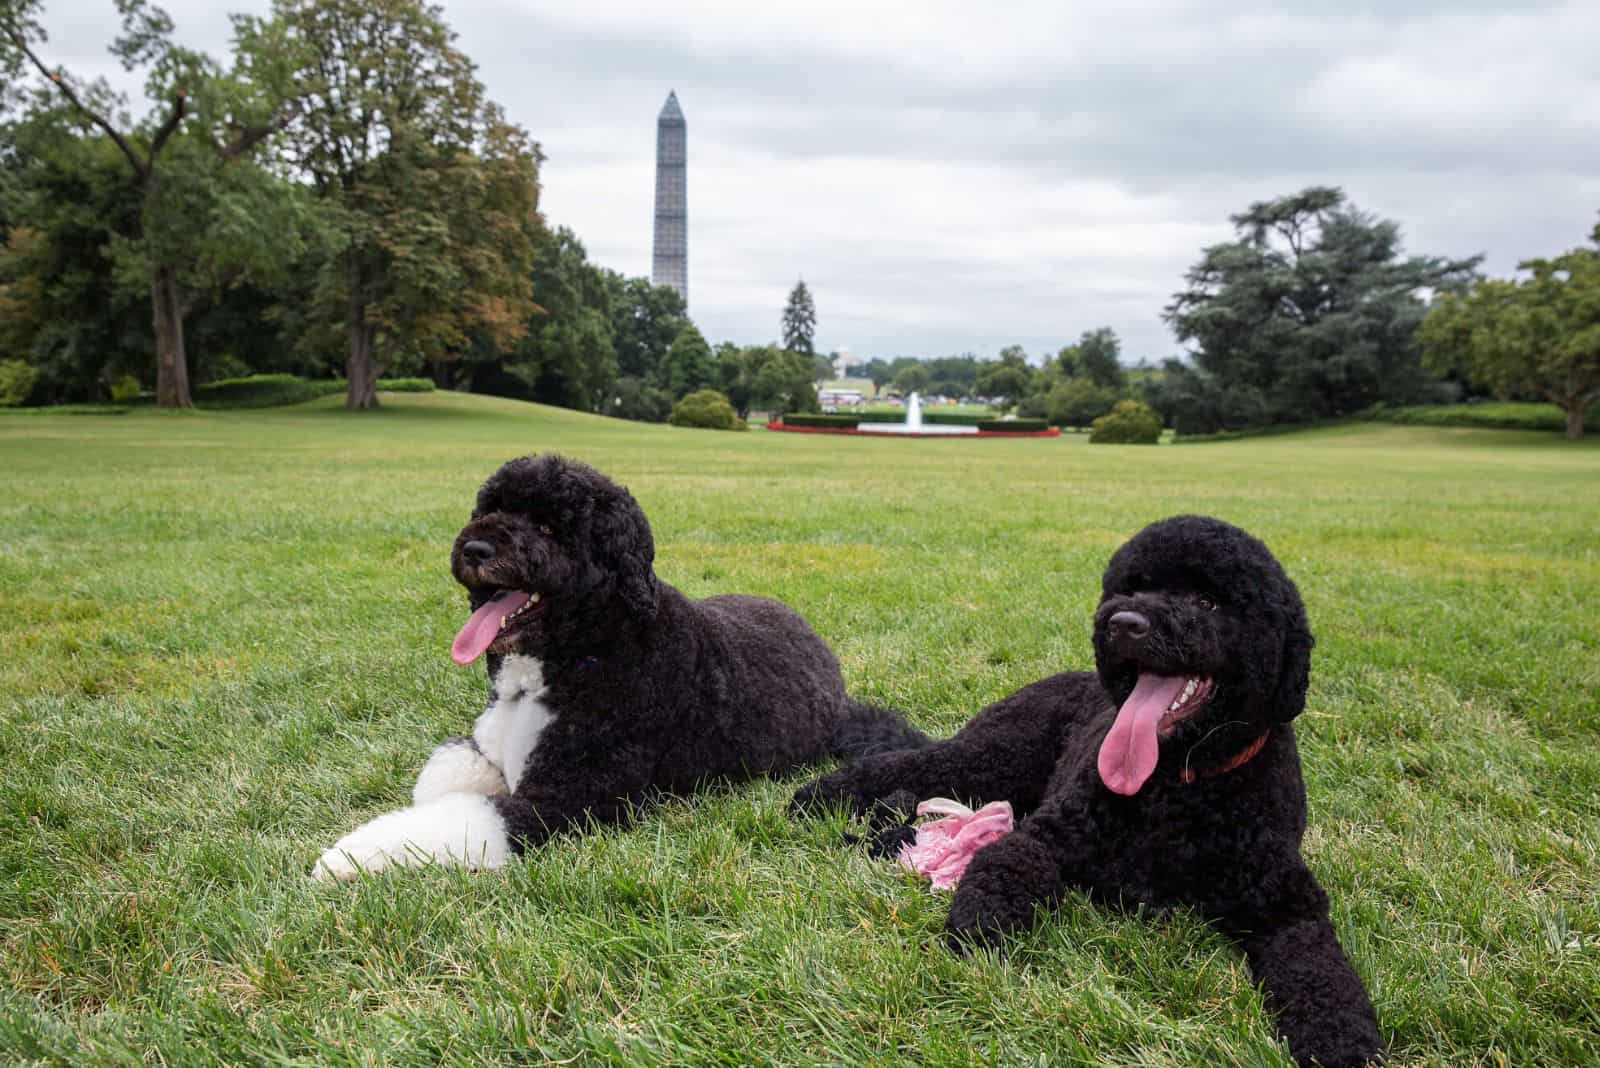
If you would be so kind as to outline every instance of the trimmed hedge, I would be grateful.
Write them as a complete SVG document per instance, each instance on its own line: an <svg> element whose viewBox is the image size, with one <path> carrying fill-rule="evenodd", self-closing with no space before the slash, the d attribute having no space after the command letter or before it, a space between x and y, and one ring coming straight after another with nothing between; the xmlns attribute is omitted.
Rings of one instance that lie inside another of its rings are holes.
<svg viewBox="0 0 1600 1068"><path fill-rule="evenodd" d="M1470 404L1375 408L1363 415L1370 420L1392 423L1444 427L1468 427L1514 429L1564 432L1566 424L1565 412L1554 404L1531 402L1486 402ZM1586 425L1600 419L1600 405L1594 405L1585 414Z"/></svg>
<svg viewBox="0 0 1600 1068"><path fill-rule="evenodd" d="M829 413L785 413L780 420L785 425L807 427L822 427L840 429L855 429L859 423L864 421L879 422L883 420L864 420L853 414L849 415Z"/></svg>
<svg viewBox="0 0 1600 1068"><path fill-rule="evenodd" d="M377 391L384 392L424 393L435 391L436 387L432 379L412 377L409 378L380 378L377 384Z"/></svg>
<svg viewBox="0 0 1600 1068"><path fill-rule="evenodd" d="M219 381L196 387L193 391L194 404L200 408L229 410L274 407L301 403L320 397L344 391L346 384L338 380L312 381L290 374L263 374Z"/></svg>
<svg viewBox="0 0 1600 1068"><path fill-rule="evenodd" d="M1013 420L983 420L976 423L979 432L1026 433L1034 433L1048 430L1050 426L1049 420L1039 419L1017 419Z"/></svg>
<svg viewBox="0 0 1600 1068"><path fill-rule="evenodd" d="M263 374L224 380L196 387L192 392L196 406L205 409L233 410L275 407L301 403L321 397L345 392L349 386L342 380L308 380L295 375L283 374ZM377 387L378 392L431 392L436 388L431 380L423 378L392 378L378 380Z"/></svg>

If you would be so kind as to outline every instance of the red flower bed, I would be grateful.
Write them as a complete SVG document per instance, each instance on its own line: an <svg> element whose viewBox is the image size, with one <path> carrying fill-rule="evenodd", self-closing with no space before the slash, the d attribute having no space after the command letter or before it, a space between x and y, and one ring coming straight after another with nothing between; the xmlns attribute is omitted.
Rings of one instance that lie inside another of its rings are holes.
<svg viewBox="0 0 1600 1068"><path fill-rule="evenodd" d="M786 426L780 420L767 423L766 430L795 433L846 435L886 439L903 439L907 438L964 440L987 439L1044 438L1061 436L1061 429L1053 427L1039 431L1008 432L988 431L981 430L974 434L924 433L903 432L892 433L865 431L855 428Z"/></svg>

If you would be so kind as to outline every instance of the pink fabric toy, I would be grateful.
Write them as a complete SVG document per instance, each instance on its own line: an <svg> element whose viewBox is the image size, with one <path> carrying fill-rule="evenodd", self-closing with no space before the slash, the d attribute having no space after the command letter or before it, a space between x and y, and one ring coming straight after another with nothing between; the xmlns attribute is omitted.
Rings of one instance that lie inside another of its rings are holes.
<svg viewBox="0 0 1600 1068"><path fill-rule="evenodd" d="M940 815L944 818L917 825L915 841L902 846L898 859L904 867L931 878L933 887L939 889L953 888L978 850L1010 832L1014 825L1011 805L1005 801L992 802L975 811L955 801L944 798L932 798L918 803L917 816Z"/></svg>

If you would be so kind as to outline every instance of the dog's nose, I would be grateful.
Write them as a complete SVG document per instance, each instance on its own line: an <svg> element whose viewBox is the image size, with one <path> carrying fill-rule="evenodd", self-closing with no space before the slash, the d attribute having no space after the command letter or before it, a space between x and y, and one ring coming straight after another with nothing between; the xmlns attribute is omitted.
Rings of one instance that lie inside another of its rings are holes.
<svg viewBox="0 0 1600 1068"><path fill-rule="evenodd" d="M1147 635L1150 629L1150 621L1144 614L1131 610L1121 610L1112 615L1107 622L1112 638L1121 641L1139 641Z"/></svg>
<svg viewBox="0 0 1600 1068"><path fill-rule="evenodd" d="M472 540L462 545L462 555L468 561L474 564L482 564L493 558L495 554L494 546L489 542L481 540Z"/></svg>

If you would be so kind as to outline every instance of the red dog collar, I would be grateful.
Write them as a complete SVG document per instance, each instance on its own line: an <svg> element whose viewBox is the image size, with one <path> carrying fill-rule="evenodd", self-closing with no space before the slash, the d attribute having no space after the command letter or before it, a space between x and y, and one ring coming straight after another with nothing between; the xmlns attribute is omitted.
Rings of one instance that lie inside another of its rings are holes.
<svg viewBox="0 0 1600 1068"><path fill-rule="evenodd" d="M1209 778L1222 775L1238 768L1259 754L1264 747L1270 735L1269 728L1247 746L1223 764L1199 771L1185 765L1180 774L1181 781L1185 784L1191 784L1200 778Z"/></svg>

